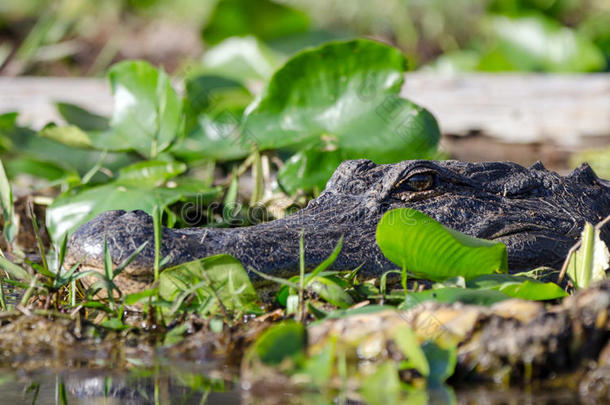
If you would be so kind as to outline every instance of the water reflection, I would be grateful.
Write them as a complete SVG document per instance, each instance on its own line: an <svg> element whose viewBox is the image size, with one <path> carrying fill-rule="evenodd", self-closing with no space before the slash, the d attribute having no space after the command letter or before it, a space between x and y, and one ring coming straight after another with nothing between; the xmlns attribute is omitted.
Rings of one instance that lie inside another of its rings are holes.
<svg viewBox="0 0 610 405"><path fill-rule="evenodd" d="M119 373L97 371L84 369L59 373L43 372L25 375L13 370L0 372L0 404L184 404L261 404L310 403L359 404L361 399L358 395L353 396L335 392L315 392L295 391L285 387L286 391L267 390L258 386L246 391L237 381L214 377L216 372L172 367L142 370ZM578 394L567 390L500 389L496 387L476 387L458 389L455 393L452 388L445 386L432 390L418 390L407 392L408 403L427 404L491 404L528 403L560 405L579 403ZM385 404L388 398L379 398L378 404Z"/></svg>

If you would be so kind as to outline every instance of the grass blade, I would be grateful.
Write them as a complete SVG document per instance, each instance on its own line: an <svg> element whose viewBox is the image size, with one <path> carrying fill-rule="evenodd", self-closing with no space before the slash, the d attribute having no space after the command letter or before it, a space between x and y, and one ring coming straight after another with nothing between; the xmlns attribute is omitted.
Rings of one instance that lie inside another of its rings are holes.
<svg viewBox="0 0 610 405"><path fill-rule="evenodd" d="M0 203L4 220L4 226L3 231L8 243L12 243L18 231L18 227L16 218L14 214L12 190L1 160L0 161Z"/></svg>
<svg viewBox="0 0 610 405"><path fill-rule="evenodd" d="M118 275L137 257L144 249L148 244L148 240L142 244L127 258L115 269L112 278L116 277Z"/></svg>
<svg viewBox="0 0 610 405"><path fill-rule="evenodd" d="M153 215L154 241L154 279L155 283L158 282L159 277L160 265L161 243L162 234L161 215L161 211L158 205L155 205L153 209Z"/></svg>
<svg viewBox="0 0 610 405"><path fill-rule="evenodd" d="M32 202L28 203L28 208L33 227L37 242L38 246L39 252L41 256L42 265L47 272L50 272L43 243L40 234L38 225L34 211Z"/></svg>
<svg viewBox="0 0 610 405"><path fill-rule="evenodd" d="M19 280L29 282L33 277L24 269L16 265L4 257L0 255L0 267L10 276Z"/></svg>
<svg viewBox="0 0 610 405"><path fill-rule="evenodd" d="M251 266L250 267L249 265L248 270L253 272L259 276L267 280L275 282L281 285L285 285L286 286L294 289L297 290L299 289L299 285L279 277L272 276L261 272L255 269Z"/></svg>
<svg viewBox="0 0 610 405"><path fill-rule="evenodd" d="M330 256L326 259L312 271L305 281L306 287L311 281L315 277L320 273L325 270L334 263L340 252L342 247L343 239L342 235Z"/></svg>

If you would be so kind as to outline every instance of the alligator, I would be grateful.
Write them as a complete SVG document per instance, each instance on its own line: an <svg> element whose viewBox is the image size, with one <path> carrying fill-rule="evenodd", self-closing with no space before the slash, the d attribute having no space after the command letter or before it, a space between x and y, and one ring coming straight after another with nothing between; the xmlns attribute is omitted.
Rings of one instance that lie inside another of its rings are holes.
<svg viewBox="0 0 610 405"><path fill-rule="evenodd" d="M528 168L511 162L479 162L409 160L393 164L376 164L369 160L344 161L334 173L323 192L303 209L284 218L248 227L234 228L207 228L162 229L161 255L165 268L219 253L232 254L248 268L278 277L288 277L299 272L299 237L304 232L305 260L308 267L316 266L329 256L342 236L343 242L342 250L331 268L345 270L361 267L360 274L366 278L376 277L396 266L385 258L376 244L375 233L378 221L385 212L393 208L408 207L424 212L444 225L475 237L503 242L507 248L509 268L512 273L541 266L558 266L579 237L585 222L597 223L610 214L610 182L598 178L589 165L584 164L566 176L547 170L540 161ZM142 251L120 275L117 284L125 293L147 288L153 280L154 237L152 217L142 211L109 211L99 215L76 230L68 242L67 263L81 263L82 268L103 269L104 240L115 265L121 263L141 245L148 242ZM254 272L248 271L254 285L263 285L265 280ZM610 231L602 231L602 238L610 243Z"/></svg>

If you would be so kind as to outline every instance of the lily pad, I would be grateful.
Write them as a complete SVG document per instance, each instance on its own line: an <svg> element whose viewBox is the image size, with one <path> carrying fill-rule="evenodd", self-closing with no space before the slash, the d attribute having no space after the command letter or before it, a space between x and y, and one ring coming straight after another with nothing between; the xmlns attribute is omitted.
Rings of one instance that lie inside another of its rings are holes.
<svg viewBox="0 0 610 405"><path fill-rule="evenodd" d="M184 107L186 118L186 136L175 144L171 150L172 154L188 161L195 161L204 159L219 160L230 160L245 157L249 152L249 148L243 146L239 135L243 112L252 99L252 94L240 83L223 77L203 75L197 75L188 79L186 83L186 98Z"/></svg>
<svg viewBox="0 0 610 405"><path fill-rule="evenodd" d="M400 267L419 277L436 281L441 281L458 276L462 276L467 280L486 274L499 273L504 273L508 272L507 252L504 244L472 237L446 227L423 213L409 208L400 208L386 212L378 224L376 235L378 245L385 256Z"/></svg>
<svg viewBox="0 0 610 405"><path fill-rule="evenodd" d="M260 149L273 149L284 148L290 151L314 149L326 151L340 151L342 159L368 158L378 163L390 163L412 158L431 157L435 151L439 136L439 129L435 119L428 111L417 105L399 97L407 62L400 50L369 40L353 40L344 42L333 42L297 54L274 74L260 100L252 105L247 111L242 135L244 142L253 144ZM336 167L326 165L321 167L319 176L328 179ZM293 183L298 183L300 179L291 174ZM288 180L289 172L284 172L284 183ZM299 170L291 170L298 175Z"/></svg>
<svg viewBox="0 0 610 405"><path fill-rule="evenodd" d="M98 149L120 150L133 149L148 158L154 157L169 147L175 138L182 132L182 108L181 99L173 88L169 78L165 73L142 61L126 61L115 64L109 71L109 77L114 99L114 112L110 123L112 130L97 137L92 141Z"/></svg>

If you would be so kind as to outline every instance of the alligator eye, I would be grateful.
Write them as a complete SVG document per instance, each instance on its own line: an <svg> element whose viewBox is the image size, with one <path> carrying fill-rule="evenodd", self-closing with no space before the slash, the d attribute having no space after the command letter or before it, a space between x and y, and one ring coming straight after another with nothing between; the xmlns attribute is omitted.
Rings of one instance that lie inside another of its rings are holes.
<svg viewBox="0 0 610 405"><path fill-rule="evenodd" d="M436 177L434 173L426 172L428 173L420 173L414 174L409 177L400 184L404 187L409 191L423 191L428 190L434 187Z"/></svg>

